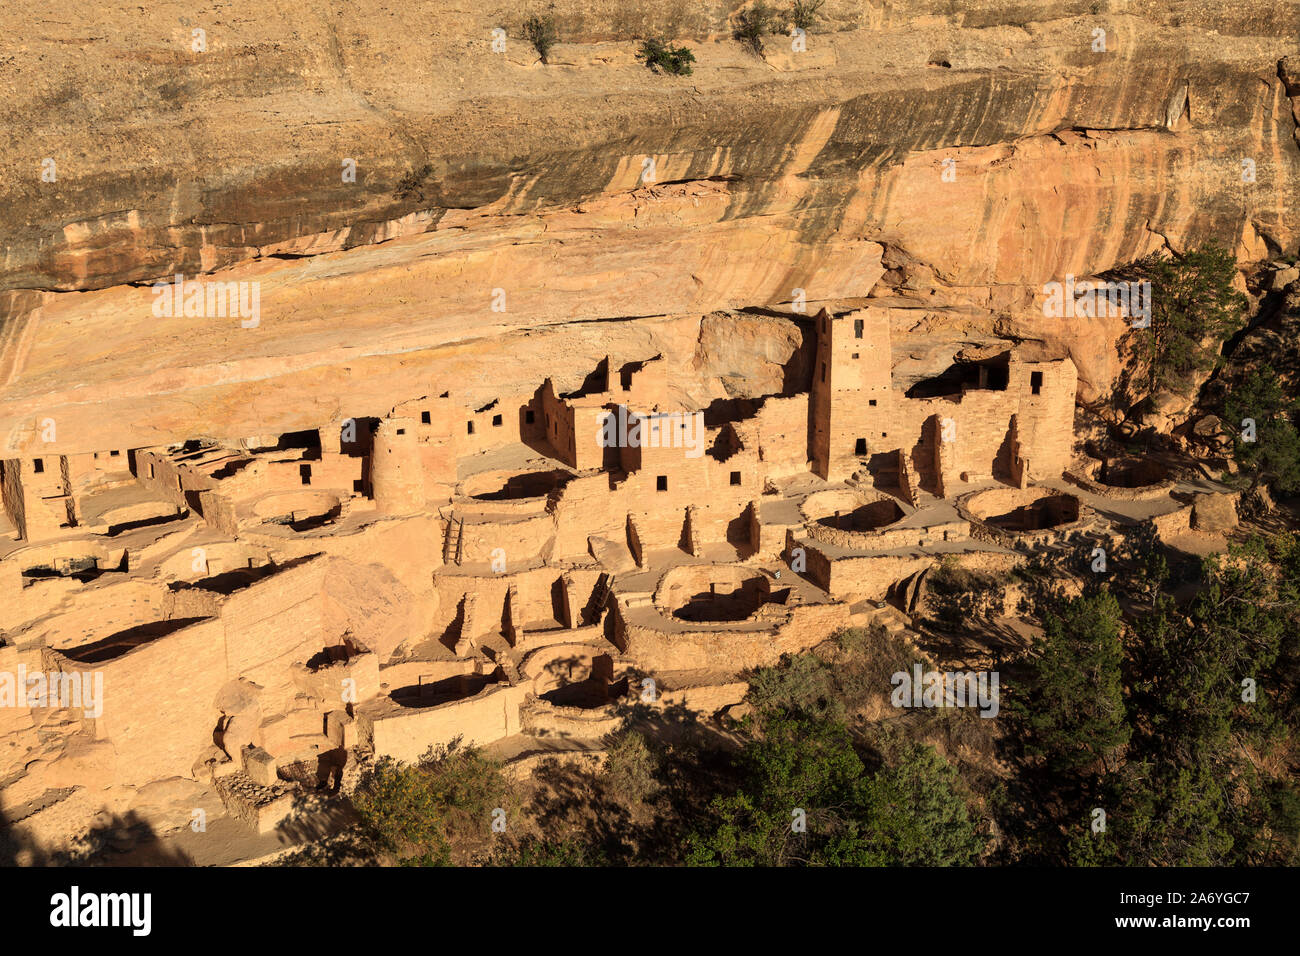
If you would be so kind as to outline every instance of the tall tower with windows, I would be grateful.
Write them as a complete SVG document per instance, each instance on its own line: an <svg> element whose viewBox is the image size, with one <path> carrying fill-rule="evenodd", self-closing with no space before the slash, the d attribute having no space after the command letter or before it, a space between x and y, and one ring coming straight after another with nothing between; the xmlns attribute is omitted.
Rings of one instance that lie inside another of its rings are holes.
<svg viewBox="0 0 1300 956"><path fill-rule="evenodd" d="M810 400L811 408L810 456L815 474L830 481L843 480L865 465L871 455L899 448L899 436L889 436L892 405L891 378L890 309L873 306L841 315L833 315L824 309L815 317L817 349Z"/></svg>

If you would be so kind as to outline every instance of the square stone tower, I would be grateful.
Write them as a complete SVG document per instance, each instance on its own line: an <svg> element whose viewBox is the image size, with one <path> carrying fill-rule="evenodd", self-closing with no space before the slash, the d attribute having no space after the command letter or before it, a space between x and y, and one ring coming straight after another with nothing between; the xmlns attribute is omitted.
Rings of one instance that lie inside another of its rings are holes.
<svg viewBox="0 0 1300 956"><path fill-rule="evenodd" d="M815 317L817 349L811 392L810 456L815 474L830 481L842 480L864 465L870 455L899 448L898 436L889 436L889 424L892 417L890 309L874 306L837 316L823 310Z"/></svg>

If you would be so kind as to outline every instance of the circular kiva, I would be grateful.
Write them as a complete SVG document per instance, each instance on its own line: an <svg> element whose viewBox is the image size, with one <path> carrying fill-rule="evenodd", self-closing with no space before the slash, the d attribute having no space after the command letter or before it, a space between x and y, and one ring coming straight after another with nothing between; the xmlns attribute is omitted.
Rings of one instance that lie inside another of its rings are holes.
<svg viewBox="0 0 1300 956"><path fill-rule="evenodd" d="M679 620L696 623L742 621L754 616L771 598L771 582L767 576L753 568L739 565L689 565L673 568L663 577L655 596L655 602L661 611Z"/></svg>
<svg viewBox="0 0 1300 956"><path fill-rule="evenodd" d="M1147 459L1117 458L1099 462L1083 474L1071 473L1067 475L1074 483L1095 494L1122 500L1145 500L1160 497L1174 488L1176 482L1168 467L1160 462Z"/></svg>
<svg viewBox="0 0 1300 956"><path fill-rule="evenodd" d="M850 548L871 548L879 545L880 537L905 517L906 513L897 500L887 494L836 489L812 494L801 505L802 514L806 521L809 535L816 540Z"/></svg>
<svg viewBox="0 0 1300 956"><path fill-rule="evenodd" d="M1080 521L1082 514L1082 504L1077 496L1048 488L999 488L977 493L965 501L965 506L974 516L995 527L1011 534L1028 534L1067 527Z"/></svg>

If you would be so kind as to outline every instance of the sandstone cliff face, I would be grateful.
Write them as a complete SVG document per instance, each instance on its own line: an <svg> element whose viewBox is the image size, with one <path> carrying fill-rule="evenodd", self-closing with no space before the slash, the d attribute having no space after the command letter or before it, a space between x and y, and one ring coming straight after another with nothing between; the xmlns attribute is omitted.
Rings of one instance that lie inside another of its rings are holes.
<svg viewBox="0 0 1300 956"><path fill-rule="evenodd" d="M1295 249L1300 209L1298 3L1278 0L1239 11L1208 3L956 3L830 1L802 53L774 35L759 59L730 38L737 3L559 0L553 8L562 40L544 67L520 34L520 5L468 1L308 3L286 8L161 3L89 19L19 0L0 11L1 125L13 133L0 161L0 445L10 454L144 445L201 434L267 434L311 426L335 416L380 414L407 397L452 388L470 405L534 386L546 374L576 385L603 355L670 358L687 402L778 392L801 339L798 305L901 293L920 304L915 374L942 370L955 350L1009 336L1075 359L1084 400L1104 394L1116 370L1117 321L1044 319L1036 300L1044 282L1104 272L1153 250L1217 238L1235 246L1243 265ZM203 273L260 284L260 324L242 329L237 318L156 318L148 282ZM655 76L636 61L637 35L671 35L697 52L694 75ZM734 338L703 317L748 308L776 310L789 318L738 319ZM492 52L492 28L508 30L505 53ZM53 445L38 434L44 419L58 423Z"/></svg>

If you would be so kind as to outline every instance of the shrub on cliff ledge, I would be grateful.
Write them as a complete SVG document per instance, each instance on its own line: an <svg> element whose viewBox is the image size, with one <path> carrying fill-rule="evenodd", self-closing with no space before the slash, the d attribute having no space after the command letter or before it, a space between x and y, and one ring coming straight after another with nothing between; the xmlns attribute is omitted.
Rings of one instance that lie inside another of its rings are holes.
<svg viewBox="0 0 1300 956"><path fill-rule="evenodd" d="M1139 360L1146 397L1165 392L1182 393L1194 384L1198 374L1215 367L1223 342L1238 329L1247 299L1232 287L1237 265L1231 252L1213 243L1170 257L1154 254L1136 263L1134 271L1151 282L1152 315L1150 328L1137 330L1130 334L1134 353Z"/></svg>
<svg viewBox="0 0 1300 956"><path fill-rule="evenodd" d="M688 865L723 866L750 865L769 866L814 865L865 866L906 865L969 865L977 859L985 844L966 806L964 786L951 766L931 747L891 739L877 771L869 773L844 726L832 720L787 717L770 720L762 737L747 744L737 759L741 780L736 793L714 797L697 829L684 842Z"/></svg>
<svg viewBox="0 0 1300 956"><path fill-rule="evenodd" d="M661 71L674 75L689 75L692 71L691 63L696 59L691 50L684 47L671 48L663 40L649 39L644 41L637 57L643 59L648 67L657 72Z"/></svg>
<svg viewBox="0 0 1300 956"><path fill-rule="evenodd" d="M627 731L617 735L609 747L602 777L610 795L624 805L643 802L659 788L656 777L658 760L647 745L645 737L633 731Z"/></svg>
<svg viewBox="0 0 1300 956"><path fill-rule="evenodd" d="M794 0L789 15L794 26L805 31L809 30L819 17L819 13L826 0Z"/></svg>
<svg viewBox="0 0 1300 956"><path fill-rule="evenodd" d="M1230 387L1224 399L1224 419L1234 430L1234 457L1254 486L1262 482L1270 484L1285 495L1300 492L1300 435L1295 422L1300 403L1286 394L1278 375L1270 366L1251 371L1238 383ZM1247 419L1254 423L1254 434L1236 430Z"/></svg>
<svg viewBox="0 0 1300 956"><path fill-rule="evenodd" d="M532 44L538 53L543 64L548 64L548 53L558 41L558 34L552 17L531 16L524 22L523 29L525 36Z"/></svg>
<svg viewBox="0 0 1300 956"><path fill-rule="evenodd" d="M735 38L751 48L755 54L761 56L763 51L762 36L772 32L771 20L772 16L765 3L759 1L749 9L740 14L735 34Z"/></svg>
<svg viewBox="0 0 1300 956"><path fill-rule="evenodd" d="M393 194L395 199L413 199L419 201L424 201L424 188L426 181L432 173L432 165L425 164L418 169L408 170L399 180Z"/></svg>
<svg viewBox="0 0 1300 956"><path fill-rule="evenodd" d="M352 798L369 845L379 855L404 866L442 866L451 864L454 851L489 837L494 808L509 805L510 786L498 764L473 747L463 748L457 742L426 755L417 766L400 762L382 756L362 780Z"/></svg>

